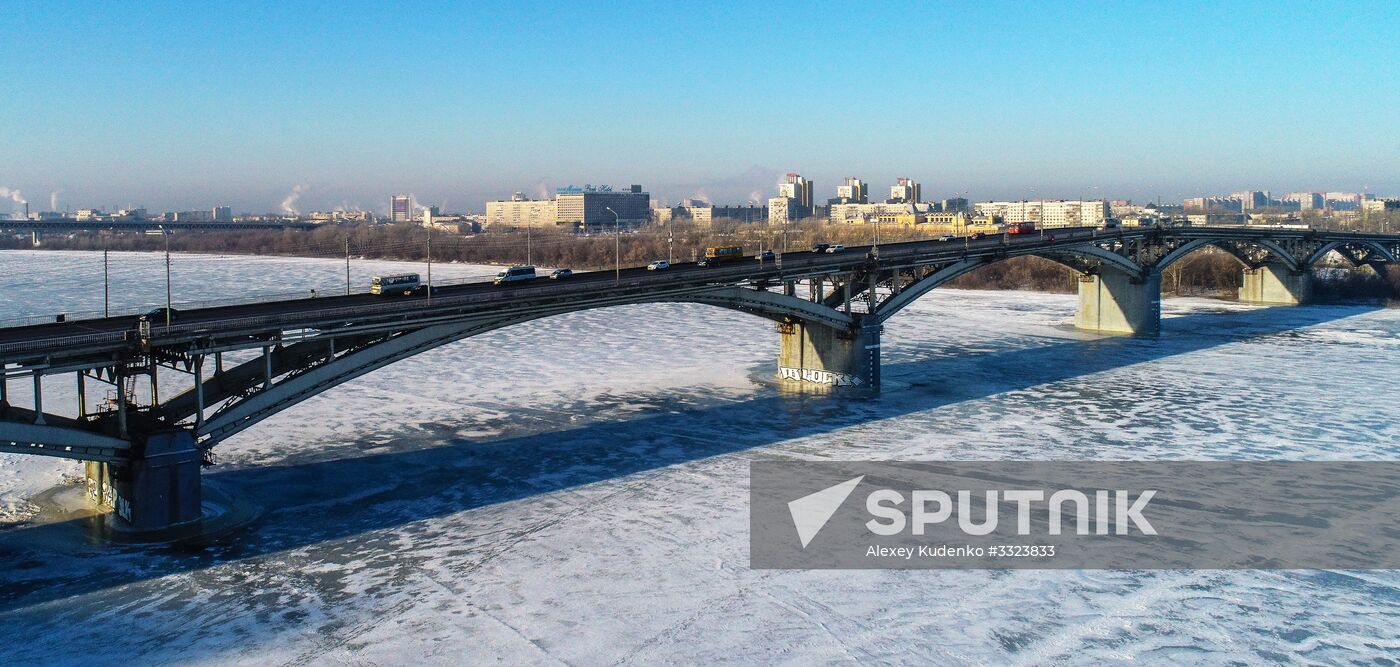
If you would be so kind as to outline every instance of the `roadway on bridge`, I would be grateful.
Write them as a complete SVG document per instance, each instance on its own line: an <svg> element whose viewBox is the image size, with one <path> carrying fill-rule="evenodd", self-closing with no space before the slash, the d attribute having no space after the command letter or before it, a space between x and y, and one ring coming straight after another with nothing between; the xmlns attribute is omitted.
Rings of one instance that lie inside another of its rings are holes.
<svg viewBox="0 0 1400 667"><path fill-rule="evenodd" d="M518 288L547 285L565 291L591 286L604 288L619 279L629 285L703 283L712 276L720 285L740 282L746 277L727 270L749 263L755 276L776 271L776 263L772 260L760 263L750 257L743 261L736 261L714 268L700 267L695 262L676 263L668 270L650 271L643 267L625 267L617 278L612 270L579 272L569 279L554 281L542 277L533 281L498 286L489 281L434 286L433 299L479 294L498 294L502 302L509 302ZM317 310L382 304L392 301L407 305L417 303L428 306L428 296L396 297L358 294L275 301L178 311L172 325L188 325ZM975 240L959 238L953 241L930 240L880 244L877 251L883 256L914 254L936 254L956 257L966 253L998 248L1048 245L1052 242L1038 234L1006 237L995 235ZM138 317L129 315L115 317L15 327L0 328L0 344L131 330L137 326ZM872 246L852 246L840 253L790 252L782 254L782 273L824 270L861 263ZM1054 243L1092 237L1090 228L1054 229ZM162 323L155 322L155 328L158 332Z"/></svg>

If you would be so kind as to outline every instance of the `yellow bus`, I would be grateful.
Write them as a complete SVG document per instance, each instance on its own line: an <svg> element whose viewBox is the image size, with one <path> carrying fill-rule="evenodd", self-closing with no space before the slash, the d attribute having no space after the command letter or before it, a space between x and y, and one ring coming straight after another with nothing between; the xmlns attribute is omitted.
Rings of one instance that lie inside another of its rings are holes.
<svg viewBox="0 0 1400 667"><path fill-rule="evenodd" d="M712 260L723 262L744 259L744 253L741 246L721 246L717 247L707 247L705 254L705 259Z"/></svg>

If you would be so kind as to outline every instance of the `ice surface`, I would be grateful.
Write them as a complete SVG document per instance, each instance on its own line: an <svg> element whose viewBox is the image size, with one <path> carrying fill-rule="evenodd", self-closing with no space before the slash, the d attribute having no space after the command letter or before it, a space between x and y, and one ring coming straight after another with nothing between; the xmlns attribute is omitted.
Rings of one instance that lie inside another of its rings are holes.
<svg viewBox="0 0 1400 667"><path fill-rule="evenodd" d="M29 524L29 497L79 470L73 462L0 455L0 506L13 527L0 532L0 662L358 663L655 664L670 662L984 664L1383 662L1400 653L1400 577L1391 572L752 571L748 567L747 461L760 458L1020 460L1393 459L1397 456L1400 312L1351 306L1264 308L1198 299L1167 300L1161 338L1104 338L1070 330L1074 296L938 290L889 321L884 340L885 378L904 388L861 402L782 393L755 379L772 373L778 337L766 320L696 305L646 305L571 314L508 328L419 355L304 402L221 445L207 485L263 504L264 516L248 529L194 549L80 545L60 529ZM0 318L102 307L100 253L0 252ZM178 255L179 300L213 299L244 289L266 293L343 287L343 262ZM164 262L158 254L113 254L115 298L134 307L164 301ZM400 263L356 262L357 276L417 269ZM434 267L435 276L488 276L495 267ZM65 409L56 388L44 404Z"/></svg>

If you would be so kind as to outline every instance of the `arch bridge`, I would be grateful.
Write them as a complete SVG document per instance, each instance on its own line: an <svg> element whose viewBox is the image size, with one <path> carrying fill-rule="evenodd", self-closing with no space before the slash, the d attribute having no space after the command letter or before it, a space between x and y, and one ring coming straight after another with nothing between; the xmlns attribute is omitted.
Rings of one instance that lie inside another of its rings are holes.
<svg viewBox="0 0 1400 667"><path fill-rule="evenodd" d="M1038 256L1061 264L1079 274L1078 328L1105 333L1156 334L1160 323L1160 278L1165 267L1205 247L1219 248L1242 263L1244 301L1295 305L1309 299L1312 265L1335 253L1352 264L1381 270L1400 256L1400 236L1269 228L1185 228L1070 229L983 238L909 242L852 248L840 253L795 252L759 262L752 259L710 268L681 263L667 271L627 270L582 273L567 281L540 281L511 286L474 283L433 288L430 294L394 299L361 294L187 310L167 325L124 316L0 329L0 451L85 460L90 501L113 511L124 525L142 531L199 520L201 467L213 464L217 444L304 400L391 363L452 342L516 324L565 313L642 303L699 303L748 313L774 321L780 334L779 375L784 382L879 389L882 323L928 292L982 266L1017 256ZM42 404L62 375L75 378L59 391L73 391L77 408L64 415ZM26 401L14 389L33 383Z"/></svg>

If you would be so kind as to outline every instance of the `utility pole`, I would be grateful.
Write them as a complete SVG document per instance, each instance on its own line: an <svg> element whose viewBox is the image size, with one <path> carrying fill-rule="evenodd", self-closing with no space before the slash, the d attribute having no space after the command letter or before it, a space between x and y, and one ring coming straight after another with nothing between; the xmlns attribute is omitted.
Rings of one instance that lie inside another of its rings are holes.
<svg viewBox="0 0 1400 667"><path fill-rule="evenodd" d="M531 240L531 232L533 224L527 222L527 252L526 265L532 265Z"/></svg>
<svg viewBox="0 0 1400 667"><path fill-rule="evenodd" d="M668 233L668 264L674 262L673 257L673 251L674 229L673 223L668 223L667 229Z"/></svg>
<svg viewBox="0 0 1400 667"><path fill-rule="evenodd" d="M614 210L609 207L604 208L612 213L615 219L615 285L620 285L620 216Z"/></svg>
<svg viewBox="0 0 1400 667"><path fill-rule="evenodd" d="M350 242L349 233L347 233L344 243L345 255L345 274L346 284L345 288L347 297L351 294L351 282L350 259Z"/></svg>
<svg viewBox="0 0 1400 667"><path fill-rule="evenodd" d="M427 248L427 303L431 305L433 287L432 274L432 227L428 227Z"/></svg>
<svg viewBox="0 0 1400 667"><path fill-rule="evenodd" d="M104 236L103 260L104 290L104 318L109 317L110 296L109 285L109 252L106 246L106 240Z"/></svg>
<svg viewBox="0 0 1400 667"><path fill-rule="evenodd" d="M171 278L171 262L169 242L169 234L171 233L162 226L161 230L164 237L165 245L166 290L165 326L168 328L171 322L171 313L170 311L172 299Z"/></svg>

